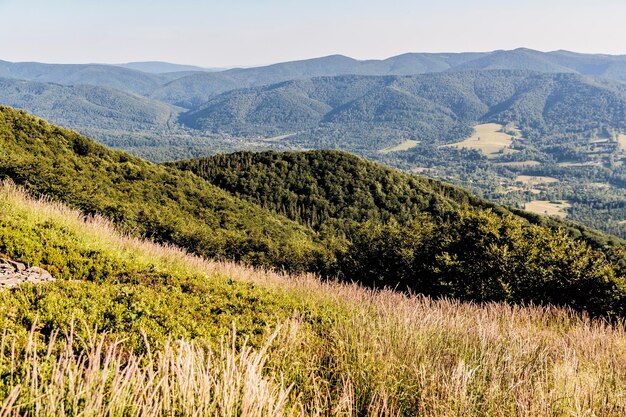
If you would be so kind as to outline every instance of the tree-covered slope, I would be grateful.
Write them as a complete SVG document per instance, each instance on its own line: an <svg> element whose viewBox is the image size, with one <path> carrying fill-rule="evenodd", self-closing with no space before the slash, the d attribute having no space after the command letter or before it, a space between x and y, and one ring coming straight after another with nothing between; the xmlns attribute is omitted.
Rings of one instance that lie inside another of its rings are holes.
<svg viewBox="0 0 626 417"><path fill-rule="evenodd" d="M556 136L567 141L567 135L588 133L603 128L626 130L626 88L620 83L588 78L573 74L544 74L522 71L493 70L430 74L402 77L367 77L351 76L325 77L293 81L256 88L227 92L182 115L180 121L193 128L244 135L273 135L298 133L288 141L310 147L327 147L329 142L348 150L361 149L378 150L402 139L418 140L423 144L439 144L461 139L471 134L471 125L481 122L515 123L530 139L544 141Z"/></svg>
<svg viewBox="0 0 626 417"><path fill-rule="evenodd" d="M194 175L150 163L121 152L110 150L74 132L53 126L44 121L7 107L0 107L0 178L9 179L35 193L62 201L87 213L103 215L112 219L128 231L151 237L159 241L174 243L205 256L242 260L250 263L298 269L306 269L317 251L310 231L254 205L240 200Z"/></svg>
<svg viewBox="0 0 626 417"><path fill-rule="evenodd" d="M147 130L165 126L179 110L172 106L134 94L124 92L110 88L85 85L67 86L58 84L0 78L0 103L9 106L26 110L33 114L51 121L57 124L77 130L124 130L131 131L140 129Z"/></svg>
<svg viewBox="0 0 626 417"><path fill-rule="evenodd" d="M273 152L232 154L175 163L181 169L190 170L224 189L315 229L334 247L337 271L342 277L376 286L387 285L435 295L450 295L474 300L507 299L575 305L591 311L620 311L625 307L623 303L625 255L622 242L577 226L519 212L514 214L506 208L485 202L460 189L432 180L407 175L342 152L329 151L279 153Z"/></svg>
<svg viewBox="0 0 626 417"><path fill-rule="evenodd" d="M69 85L85 84L113 88L123 91L146 95L150 93L163 84L174 79L187 75L183 73L153 74L126 68L111 65L89 64L48 64L33 62L14 63L0 60L0 77L43 82L48 82Z"/></svg>

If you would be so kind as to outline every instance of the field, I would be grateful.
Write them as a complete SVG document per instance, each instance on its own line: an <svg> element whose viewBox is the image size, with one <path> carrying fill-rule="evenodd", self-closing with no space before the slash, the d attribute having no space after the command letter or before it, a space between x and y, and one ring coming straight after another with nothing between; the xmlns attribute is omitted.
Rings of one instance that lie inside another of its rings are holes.
<svg viewBox="0 0 626 417"><path fill-rule="evenodd" d="M576 167L595 166L601 166L601 163L596 161L589 161L587 162L560 162L556 164L560 167Z"/></svg>
<svg viewBox="0 0 626 417"><path fill-rule="evenodd" d="M619 134L618 137L619 144L622 151L622 152L626 153L626 134Z"/></svg>
<svg viewBox="0 0 626 417"><path fill-rule="evenodd" d="M401 143L395 146L386 148L379 151L379 153L383 154L392 153L390 152L404 151L415 147L421 142L414 140L406 140Z"/></svg>
<svg viewBox="0 0 626 417"><path fill-rule="evenodd" d="M559 179L547 176L538 176L522 175L518 175L515 179L516 182L519 182L529 186L533 186L549 184L558 183Z"/></svg>
<svg viewBox="0 0 626 417"><path fill-rule="evenodd" d="M537 161L533 160L528 160L530 161L526 161L504 162L498 162L493 164L495 165L509 167L525 167L536 166L541 165L541 163Z"/></svg>
<svg viewBox="0 0 626 417"><path fill-rule="evenodd" d="M5 330L0 338L1 416L34 415L114 415L329 416L533 416L623 416L626 412L626 333L624 323L592 319L566 309L533 306L525 307L496 303L476 304L404 295L390 290L372 291L353 285L319 281L316 276L290 276L224 262L213 262L191 256L178 249L124 236L102 218L87 218L60 205L33 199L11 186L0 187L0 250L25 260L46 259L73 279L0 293L0 320ZM119 267L130 272L126 282L107 278ZM83 282L77 279L80 270L88 274Z"/></svg>
<svg viewBox="0 0 626 417"><path fill-rule="evenodd" d="M477 149L484 154L490 157L493 157L502 152L512 144L513 136L503 132L503 126L495 123L489 123L487 124L481 124L474 127L474 133L467 139L461 142L442 146L445 147L451 147Z"/></svg>
<svg viewBox="0 0 626 417"><path fill-rule="evenodd" d="M552 216L557 216L563 218L567 216L566 208L572 207L570 203L565 201L557 203L558 202L553 202L540 200L536 200L525 204L524 207L525 210L539 214L547 215Z"/></svg>
<svg viewBox="0 0 626 417"><path fill-rule="evenodd" d="M269 142L278 142L280 141L296 135L296 133L292 133L288 134L278 135L276 136L262 139L262 141Z"/></svg>

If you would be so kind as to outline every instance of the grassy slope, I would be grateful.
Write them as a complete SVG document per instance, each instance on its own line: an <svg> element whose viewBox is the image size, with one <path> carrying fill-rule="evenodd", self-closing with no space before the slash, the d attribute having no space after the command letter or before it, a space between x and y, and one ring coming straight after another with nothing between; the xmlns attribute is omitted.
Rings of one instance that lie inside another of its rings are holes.
<svg viewBox="0 0 626 417"><path fill-rule="evenodd" d="M309 415L550 416L588 415L619 416L626 412L626 360L624 324L611 325L555 308L522 308L496 304L476 305L406 296L390 292L371 292L357 287L319 282L313 277L288 277L226 263L208 262L168 248L120 235L103 219L84 219L81 214L56 204L32 200L10 186L0 186L0 252L50 269L63 279L54 283L0 292L0 322L6 330L0 342L0 395L5 409L13 414L45 415L64 409L66 414L115 415L171 415L203 410L203 414L267 416ZM239 336L219 341L235 323ZM244 346L244 337L252 337L252 348ZM109 335L93 334L94 325ZM142 330L151 346L148 350L142 340ZM167 343L167 339L184 338L180 343ZM110 342L125 337L120 346Z"/></svg>
<svg viewBox="0 0 626 417"><path fill-rule="evenodd" d="M203 255L243 260L250 263L299 269L310 263L318 248L313 242L313 233L295 223L234 197L194 175L152 164L124 153L110 150L74 132L53 126L41 120L7 107L0 107L0 178L8 178L33 192L65 202L88 213L97 213L108 217L123 225L126 230L183 246Z"/></svg>

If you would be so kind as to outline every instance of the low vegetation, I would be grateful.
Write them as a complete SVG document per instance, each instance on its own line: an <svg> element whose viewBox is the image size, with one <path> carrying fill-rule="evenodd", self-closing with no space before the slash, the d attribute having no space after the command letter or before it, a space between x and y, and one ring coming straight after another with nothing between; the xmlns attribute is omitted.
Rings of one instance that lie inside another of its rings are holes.
<svg viewBox="0 0 626 417"><path fill-rule="evenodd" d="M503 126L496 123L490 123L474 126L474 133L468 138L460 142L443 146L462 148L475 149L487 156L492 157L502 153L512 145L514 137L504 132L503 131Z"/></svg>
<svg viewBox="0 0 626 417"><path fill-rule="evenodd" d="M567 209L571 207L571 204L566 201L554 201L536 200L525 204L523 209L530 211L534 213L551 216L557 216L563 218L567 217Z"/></svg>
<svg viewBox="0 0 626 417"><path fill-rule="evenodd" d="M87 218L60 205L31 198L9 185L0 188L0 250L21 261L40 264L68 280L0 292L0 391L3 415L158 415L209 414L263 416L412 416L559 416L582 415L622 416L626 411L625 324L592 319L569 310L547 307L520 307L494 303L476 304L403 295L392 291L371 291L357 286L318 281L314 276L288 276L227 263L208 262L175 249L121 235L101 218ZM24 242L46 242L40 246L24 246Z"/></svg>

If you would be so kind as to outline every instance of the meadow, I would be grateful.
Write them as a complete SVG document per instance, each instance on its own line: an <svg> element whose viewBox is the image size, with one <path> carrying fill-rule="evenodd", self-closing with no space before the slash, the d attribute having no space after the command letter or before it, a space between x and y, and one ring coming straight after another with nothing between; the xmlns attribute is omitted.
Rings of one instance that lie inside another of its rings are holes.
<svg viewBox="0 0 626 417"><path fill-rule="evenodd" d="M519 175L515 177L515 182L519 182L525 185L533 186L551 184L557 183L560 181L556 178L547 176L523 175Z"/></svg>
<svg viewBox="0 0 626 417"><path fill-rule="evenodd" d="M406 140L395 146L390 147L380 150L379 153L384 154L395 152L408 150L416 147L420 142L415 140Z"/></svg>
<svg viewBox="0 0 626 417"><path fill-rule="evenodd" d="M493 157L499 154L511 146L514 137L503 131L503 126L496 123L488 123L474 126L474 132L469 138L457 143L441 146L444 147L450 147L475 149L489 157Z"/></svg>
<svg viewBox="0 0 626 417"><path fill-rule="evenodd" d="M312 275L288 275L227 262L214 262L192 256L179 249L125 236L100 217L88 217L50 201L34 199L7 183L0 190L0 251L26 262L49 267L61 279L41 286L27 286L0 293L0 390L3 416L84 415L94 416L121 415L322 416L622 416L626 411L626 333L623 322L594 319L570 310L546 306L517 306L498 303L475 304L365 288L321 280Z"/></svg>
<svg viewBox="0 0 626 417"><path fill-rule="evenodd" d="M524 204L524 209L531 212L543 215L553 216L557 216L563 218L567 217L567 209L571 207L570 203L566 201L559 202L543 200L536 200Z"/></svg>
<svg viewBox="0 0 626 417"><path fill-rule="evenodd" d="M626 152L626 134L618 134L618 140L620 148L622 152Z"/></svg>

